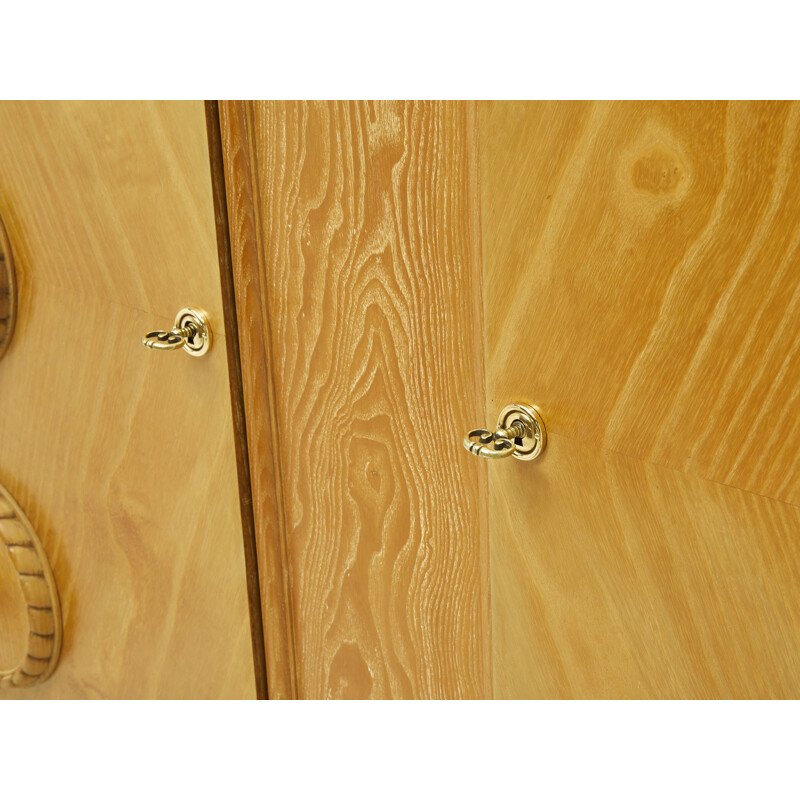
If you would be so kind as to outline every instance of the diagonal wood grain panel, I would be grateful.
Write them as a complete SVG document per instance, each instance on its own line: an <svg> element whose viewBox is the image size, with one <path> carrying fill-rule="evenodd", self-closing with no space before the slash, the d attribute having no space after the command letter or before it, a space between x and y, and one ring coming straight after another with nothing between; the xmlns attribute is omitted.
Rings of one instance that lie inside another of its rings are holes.
<svg viewBox="0 0 800 800"><path fill-rule="evenodd" d="M224 332L205 126L202 103L0 102L0 209L13 250L19 284L19 305L14 340L0 363L0 479L27 514L52 564L64 619L63 650L56 671L45 684L0 692L2 698L252 698L255 691ZM216 344L204 359L147 350L140 345L142 333L171 325L176 310L191 302L209 311Z"/></svg>
<svg viewBox="0 0 800 800"><path fill-rule="evenodd" d="M800 105L789 103L633 103L487 103L479 105L481 182L485 280L488 406L492 411L517 398L541 404L549 431L548 453L533 468L503 462L490 471L494 686L497 697L788 698L800 693L800 508L800 192Z"/></svg>
<svg viewBox="0 0 800 800"><path fill-rule="evenodd" d="M800 508L555 435L534 476L520 464L499 463L489 479L492 493L493 659L495 692L497 698L783 699L799 697L800 685Z"/></svg>
<svg viewBox="0 0 800 800"><path fill-rule="evenodd" d="M800 105L793 103L486 103L480 105L481 179L485 246L489 404L496 409L512 397L533 397L547 406L549 429L658 464L796 504L800 503L800 196Z"/></svg>
<svg viewBox="0 0 800 800"><path fill-rule="evenodd" d="M229 198L233 228L247 228L245 193L253 196L258 230L246 236L232 233L242 354L249 411L269 403L269 367L273 372L277 435L269 439L278 456L273 464L257 429L250 434L255 494L271 492L276 473L282 482L283 504L277 523L256 519L261 539L282 524L293 619L298 694L302 697L482 697L490 695L485 468L459 450L463 428L483 419L483 373L476 173L472 106L455 103L263 103L222 105ZM253 187L241 188L243 160L248 160ZM262 540L260 558L281 549Z"/></svg>

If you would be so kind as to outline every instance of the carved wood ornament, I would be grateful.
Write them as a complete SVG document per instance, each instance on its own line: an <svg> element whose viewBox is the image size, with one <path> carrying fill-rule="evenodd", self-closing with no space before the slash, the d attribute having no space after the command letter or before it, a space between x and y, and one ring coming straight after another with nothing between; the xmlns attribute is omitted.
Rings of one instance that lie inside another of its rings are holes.
<svg viewBox="0 0 800 800"><path fill-rule="evenodd" d="M6 351L13 335L16 317L16 286L15 273L12 252L1 217L0 220L0 358L2 358Z"/></svg>
<svg viewBox="0 0 800 800"><path fill-rule="evenodd" d="M5 487L0 484L0 540L5 546L19 578L21 590L27 607L28 635L26 654L21 664L7 670L0 671L0 689L31 686L47 679L55 669L60 654L62 639L62 624L59 600L54 577L46 554L37 535L24 513Z"/></svg>
<svg viewBox="0 0 800 800"><path fill-rule="evenodd" d="M19 579L22 595L25 601L28 630L26 653L20 664L10 669L0 671L0 689L31 686L47 679L56 667L61 650L62 634L61 612L55 580L47 557L39 539L25 514L5 487L0 484L0 542L4 544ZM4 226L0 218L0 359L5 354L13 335L16 318L17 296L13 256Z"/></svg>

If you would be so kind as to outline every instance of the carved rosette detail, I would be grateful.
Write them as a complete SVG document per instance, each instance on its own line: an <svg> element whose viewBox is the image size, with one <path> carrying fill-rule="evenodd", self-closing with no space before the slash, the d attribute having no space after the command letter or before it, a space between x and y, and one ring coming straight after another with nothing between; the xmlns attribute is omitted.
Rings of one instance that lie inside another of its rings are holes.
<svg viewBox="0 0 800 800"><path fill-rule="evenodd" d="M1 217L0 219L0 359L5 354L14 332L16 317L17 298L15 272L12 251Z"/></svg>
<svg viewBox="0 0 800 800"><path fill-rule="evenodd" d="M60 606L54 577L49 562L39 539L29 521L10 493L0 483L0 541L6 548L18 575L22 592L27 606L28 638L26 654L21 664L11 669L0 672L0 689L32 686L47 679L55 669L60 654L62 639L62 624Z"/></svg>

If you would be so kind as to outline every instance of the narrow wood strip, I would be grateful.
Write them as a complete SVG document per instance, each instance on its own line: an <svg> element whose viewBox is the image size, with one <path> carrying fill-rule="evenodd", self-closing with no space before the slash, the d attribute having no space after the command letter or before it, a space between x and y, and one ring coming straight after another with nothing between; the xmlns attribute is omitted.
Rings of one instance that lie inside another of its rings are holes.
<svg viewBox="0 0 800 800"><path fill-rule="evenodd" d="M253 501L269 691L269 697L276 699L298 697L290 581L288 564L275 402L269 323L263 296L261 277L263 271L259 240L259 223L256 214L256 190L254 186L246 103L226 101L219 104L219 109L228 211L236 314L242 362L246 367L241 371Z"/></svg>
<svg viewBox="0 0 800 800"><path fill-rule="evenodd" d="M249 460L237 320L233 279L223 157L218 101L206 101L205 107L213 199L227 350L227 356L236 457L251 632L257 697L262 700L268 698L268 686L259 576Z"/></svg>

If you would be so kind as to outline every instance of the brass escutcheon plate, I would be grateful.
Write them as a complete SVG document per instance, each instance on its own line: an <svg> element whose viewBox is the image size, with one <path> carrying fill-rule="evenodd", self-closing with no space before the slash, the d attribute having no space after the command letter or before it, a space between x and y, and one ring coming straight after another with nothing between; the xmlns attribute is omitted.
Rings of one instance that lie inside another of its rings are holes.
<svg viewBox="0 0 800 800"><path fill-rule="evenodd" d="M522 420L532 435L515 439L515 449L513 453L513 457L520 460L532 460L538 457L545 449L547 442L547 436L544 422L538 407L520 403L507 405L499 414L497 429L507 429L515 420Z"/></svg>
<svg viewBox="0 0 800 800"><path fill-rule="evenodd" d="M8 348L14 332L17 307L17 291L14 264L12 251L2 219L0 217L0 358L3 357Z"/></svg>
<svg viewBox="0 0 800 800"><path fill-rule="evenodd" d="M194 332L187 336L183 346L185 351L191 355L197 357L205 355L211 347L212 341L212 334L207 314L204 310L193 307L187 307L178 312L175 319L175 328L179 330L190 326Z"/></svg>

